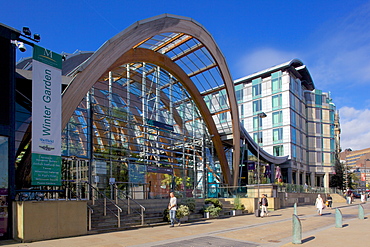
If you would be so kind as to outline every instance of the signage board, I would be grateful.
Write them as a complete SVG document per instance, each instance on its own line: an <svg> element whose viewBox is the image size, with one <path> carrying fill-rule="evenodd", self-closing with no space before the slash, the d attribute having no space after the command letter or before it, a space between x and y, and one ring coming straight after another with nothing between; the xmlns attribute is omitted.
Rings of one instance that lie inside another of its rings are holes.
<svg viewBox="0 0 370 247"><path fill-rule="evenodd" d="M61 84L62 78L61 74L62 60L61 55L41 47L35 45L33 50L32 77L32 164L31 185L61 185Z"/></svg>

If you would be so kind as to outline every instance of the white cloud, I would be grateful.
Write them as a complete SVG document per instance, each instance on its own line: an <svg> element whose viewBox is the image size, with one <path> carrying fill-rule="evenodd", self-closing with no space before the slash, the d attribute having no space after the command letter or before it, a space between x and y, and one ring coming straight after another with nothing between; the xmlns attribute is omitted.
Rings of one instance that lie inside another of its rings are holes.
<svg viewBox="0 0 370 247"><path fill-rule="evenodd" d="M351 148L353 150L358 150L368 148L370 147L370 109L359 110L352 107L346 107L348 106L340 108L339 112L341 128L341 147L343 150L347 148Z"/></svg>
<svg viewBox="0 0 370 247"><path fill-rule="evenodd" d="M243 76L251 74L268 68L291 60L298 57L294 52L289 52L281 51L271 48L260 48L260 49L250 52L243 56L236 66L237 68L237 73L239 76Z"/></svg>

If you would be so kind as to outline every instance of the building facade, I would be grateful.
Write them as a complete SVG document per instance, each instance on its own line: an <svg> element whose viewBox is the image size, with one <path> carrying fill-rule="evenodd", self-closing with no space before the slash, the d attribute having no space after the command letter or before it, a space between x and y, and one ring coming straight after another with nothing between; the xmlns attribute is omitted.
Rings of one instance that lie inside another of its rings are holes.
<svg viewBox="0 0 370 247"><path fill-rule="evenodd" d="M340 162L344 165L346 172L350 172L355 174L355 177L352 177L353 181L358 189L362 189L368 186L370 179L370 175L369 171L370 167L370 147L365 149L357 150L346 149L340 153ZM347 183L348 186L348 180Z"/></svg>
<svg viewBox="0 0 370 247"><path fill-rule="evenodd" d="M260 146L269 153L276 156L289 156L289 161L281 165L283 181L288 183L299 184L307 184L312 186L329 187L330 174L334 172L335 159L339 144L336 140L340 132L335 132L335 122L338 115L329 94L316 89L306 66L299 59L288 62L240 79L235 81L235 87L241 120L241 124L251 135L256 142L260 141ZM266 113L265 119L260 117L260 113Z"/></svg>

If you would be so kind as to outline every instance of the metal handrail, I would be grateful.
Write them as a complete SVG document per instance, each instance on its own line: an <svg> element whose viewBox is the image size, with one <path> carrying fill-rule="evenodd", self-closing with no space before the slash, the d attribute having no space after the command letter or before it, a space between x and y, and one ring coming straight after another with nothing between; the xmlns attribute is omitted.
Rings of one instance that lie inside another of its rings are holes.
<svg viewBox="0 0 370 247"><path fill-rule="evenodd" d="M140 208L140 212L138 212L135 208L135 210L139 215L140 213L141 219L141 225L144 225L144 211L146 210L145 207L138 202L129 195L123 191L119 189L117 185L115 184L113 184L113 188L115 189L115 196L116 202L118 205L118 200L120 200L126 203L127 205L128 210L128 214L131 214L131 211L130 200L137 204ZM119 192L123 194L126 198L127 199L127 203L120 198L118 194Z"/></svg>
<svg viewBox="0 0 370 247"><path fill-rule="evenodd" d="M107 209L113 214L117 217L118 221L118 228L122 227L121 226L120 213L122 212L122 208L113 201L110 199L96 188L87 181L80 181L87 184L92 190L96 192L104 198L104 216L106 216ZM114 205L117 209L117 214L114 213L111 209L107 207L107 201ZM95 199L94 192L92 196L92 202L94 206L95 204Z"/></svg>

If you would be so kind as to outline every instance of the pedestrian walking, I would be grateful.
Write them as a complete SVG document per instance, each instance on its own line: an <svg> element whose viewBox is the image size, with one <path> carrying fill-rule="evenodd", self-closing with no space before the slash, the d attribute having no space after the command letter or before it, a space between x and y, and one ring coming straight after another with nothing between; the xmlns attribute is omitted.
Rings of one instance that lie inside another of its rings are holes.
<svg viewBox="0 0 370 247"><path fill-rule="evenodd" d="M175 221L178 223L178 227L179 226L181 225L180 220L176 218L177 204L177 199L174 194L174 192L170 192L170 201L168 207L170 216L170 220L171 224L170 227L174 227Z"/></svg>
<svg viewBox="0 0 370 247"><path fill-rule="evenodd" d="M364 203L366 202L366 196L363 192L361 195L361 202Z"/></svg>
<svg viewBox="0 0 370 247"><path fill-rule="evenodd" d="M329 193L327 196L328 206L327 204L328 208L332 209L332 198Z"/></svg>
<svg viewBox="0 0 370 247"><path fill-rule="evenodd" d="M267 212L268 203L267 196L266 194L262 194L262 197L260 202L261 208L261 218L265 217L264 216L264 215L268 216L268 210Z"/></svg>
<svg viewBox="0 0 370 247"><path fill-rule="evenodd" d="M351 191L348 189L346 193L347 204L351 204L352 202Z"/></svg>
<svg viewBox="0 0 370 247"><path fill-rule="evenodd" d="M318 194L318 197L316 199L315 205L317 209L318 213L321 217L322 214L322 211L324 207L324 204L323 199L322 199L320 194Z"/></svg>

